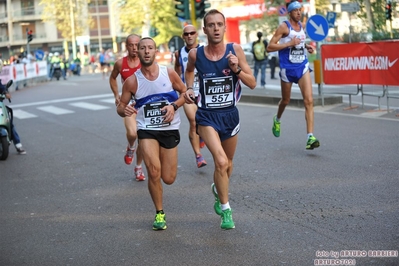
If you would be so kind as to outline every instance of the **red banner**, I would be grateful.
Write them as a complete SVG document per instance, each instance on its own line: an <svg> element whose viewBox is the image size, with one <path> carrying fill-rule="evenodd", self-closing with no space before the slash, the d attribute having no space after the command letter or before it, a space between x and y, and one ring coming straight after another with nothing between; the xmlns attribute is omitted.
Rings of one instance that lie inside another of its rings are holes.
<svg viewBox="0 0 399 266"><path fill-rule="evenodd" d="M382 42L362 43L340 44L326 44L321 46L321 51L323 78L325 84L349 84L390 85L399 86L399 41L380 41Z"/></svg>

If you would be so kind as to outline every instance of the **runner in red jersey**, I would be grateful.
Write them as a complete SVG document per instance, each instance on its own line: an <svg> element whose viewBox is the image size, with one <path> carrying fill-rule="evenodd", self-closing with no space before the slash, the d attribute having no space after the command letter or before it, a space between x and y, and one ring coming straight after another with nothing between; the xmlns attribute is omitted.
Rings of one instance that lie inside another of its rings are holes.
<svg viewBox="0 0 399 266"><path fill-rule="evenodd" d="M120 100L120 94L119 94L117 78L120 73L122 83L131 76L141 67L140 62L137 51L138 51L138 44L141 38L141 36L135 34L131 34L126 39L126 47L128 54L124 57L116 61L112 72L109 79L110 86L115 98L115 103L118 107ZM136 151L137 158L136 161L136 165L134 169L136 181L144 181L145 177L141 166L143 158L139 148L139 145L135 146L135 143L137 138L137 134L136 115L133 115L129 117L124 117L124 122L126 130L126 136L128 142L124 159L126 164L130 165L134 159L134 152Z"/></svg>

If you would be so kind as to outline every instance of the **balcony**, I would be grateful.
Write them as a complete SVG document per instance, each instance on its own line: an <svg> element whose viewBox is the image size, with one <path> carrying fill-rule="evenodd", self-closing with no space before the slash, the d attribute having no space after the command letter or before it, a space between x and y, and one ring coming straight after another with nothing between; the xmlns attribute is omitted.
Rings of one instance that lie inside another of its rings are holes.
<svg viewBox="0 0 399 266"><path fill-rule="evenodd" d="M30 8L25 8L17 10L14 10L12 13L12 18L14 22L17 21L22 21L20 22L27 21L42 20L41 16L43 12L43 9L41 8L29 7Z"/></svg>
<svg viewBox="0 0 399 266"><path fill-rule="evenodd" d="M4 42L8 42L9 41L9 37L7 36L0 36L0 43ZM1 44L0 46L2 46Z"/></svg>
<svg viewBox="0 0 399 266"><path fill-rule="evenodd" d="M9 22L8 21L8 17L6 16L8 16L7 12L0 12L0 24L5 23Z"/></svg>
<svg viewBox="0 0 399 266"><path fill-rule="evenodd" d="M12 45L26 45L27 43L27 39L26 35L16 34L15 34L12 36L13 40ZM32 42L29 43L31 44L41 44L47 42L47 37L46 33L43 33L39 34L33 34L33 38ZM0 40L0 47L1 45L1 38ZM6 37L7 39L8 41L8 37ZM8 45L8 42L7 43Z"/></svg>

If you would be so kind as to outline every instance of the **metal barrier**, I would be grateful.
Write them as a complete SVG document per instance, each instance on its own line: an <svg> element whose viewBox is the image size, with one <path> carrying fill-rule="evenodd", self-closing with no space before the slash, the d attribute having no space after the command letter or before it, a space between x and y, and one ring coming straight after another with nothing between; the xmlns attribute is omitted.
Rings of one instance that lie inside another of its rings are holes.
<svg viewBox="0 0 399 266"><path fill-rule="evenodd" d="M388 113L390 108L389 105L389 99L392 98L399 99L399 86L390 86L392 87L387 86L386 89L387 105L387 107ZM396 88L396 90L392 90L392 88Z"/></svg>
<svg viewBox="0 0 399 266"><path fill-rule="evenodd" d="M320 84L321 90L322 102L322 106L324 106L324 94L339 94L348 95L349 97L349 106L351 109L353 108L357 108L357 106L354 106L352 107L352 95L356 96L357 95L361 92L361 85L357 85L356 87L352 85L348 85L351 89L353 86L355 90L353 91L342 91L342 89L340 90L336 89L339 87L335 86L331 86L325 85L322 84L324 83ZM325 90L328 89L328 91Z"/></svg>
<svg viewBox="0 0 399 266"><path fill-rule="evenodd" d="M390 95L388 91L388 86L384 85L376 85L358 84L356 87L356 91L350 91L334 90L338 86L330 86L322 85L322 106L324 106L324 94L341 94L349 96L349 109L353 109L359 106L352 106L352 100L351 96L361 94L362 109L364 109L364 96L377 97L378 99L378 109L381 110L381 106L380 101L381 98L387 97L387 110L389 113L389 98L395 98L399 99L399 90L391 92ZM354 86L347 85L349 86L345 88ZM329 91L324 90L327 88Z"/></svg>
<svg viewBox="0 0 399 266"><path fill-rule="evenodd" d="M380 111L380 99L385 96L387 86L383 85L382 87L382 91L376 91L375 89L376 85L361 85L362 99L362 107L364 110L364 96L378 97L378 108Z"/></svg>

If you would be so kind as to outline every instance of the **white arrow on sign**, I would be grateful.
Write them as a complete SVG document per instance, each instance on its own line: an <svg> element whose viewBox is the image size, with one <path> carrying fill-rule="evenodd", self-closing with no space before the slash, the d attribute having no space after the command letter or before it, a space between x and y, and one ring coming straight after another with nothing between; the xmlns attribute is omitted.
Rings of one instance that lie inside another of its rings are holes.
<svg viewBox="0 0 399 266"><path fill-rule="evenodd" d="M312 26L316 29L315 34L321 35L324 36L325 34L323 28L321 24L319 25L318 25L312 20L309 21Z"/></svg>

